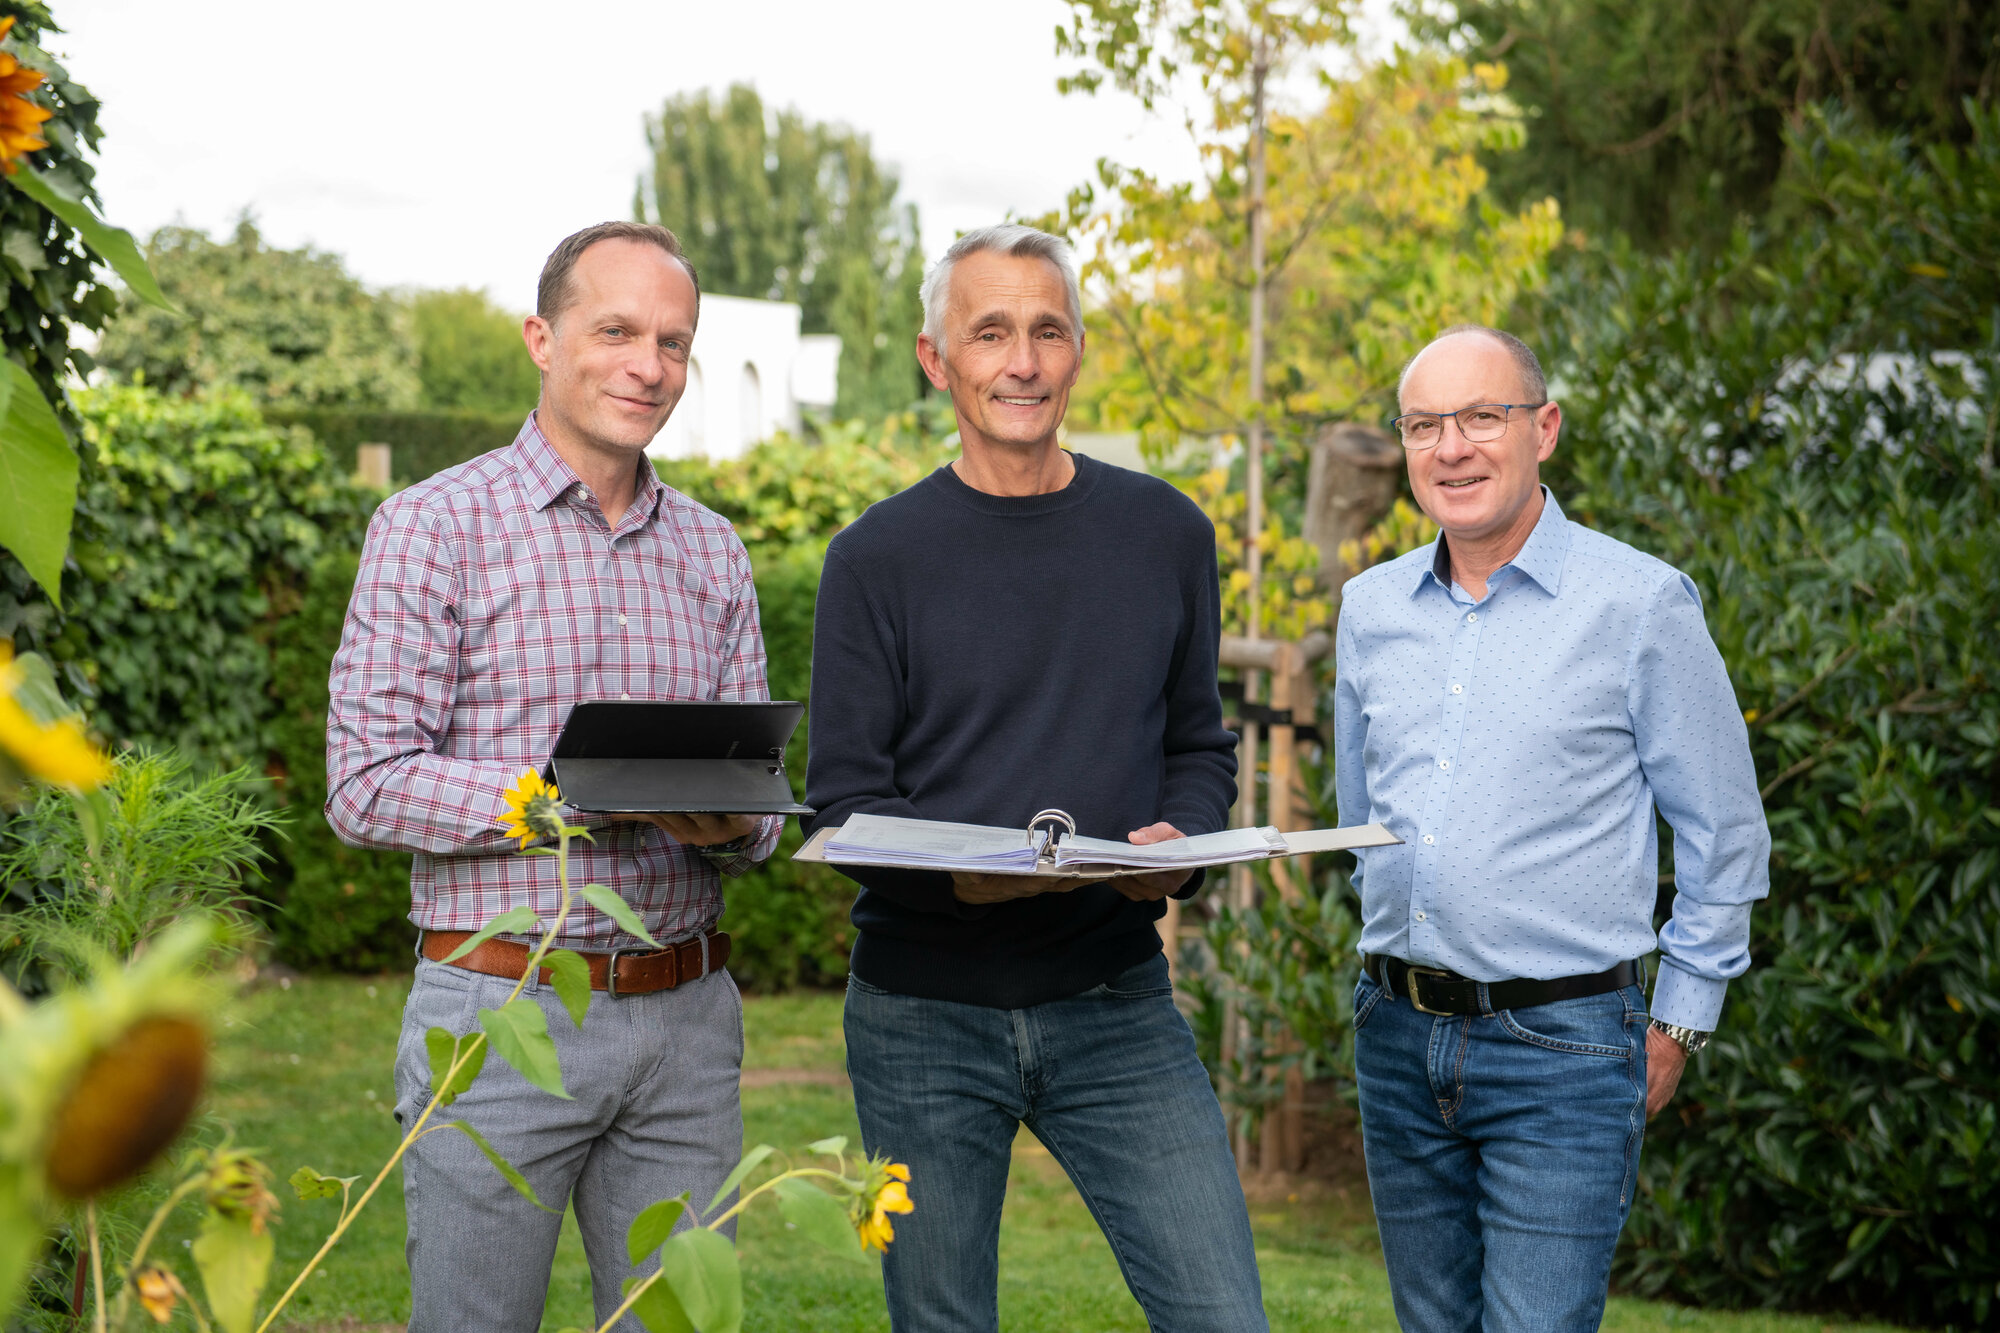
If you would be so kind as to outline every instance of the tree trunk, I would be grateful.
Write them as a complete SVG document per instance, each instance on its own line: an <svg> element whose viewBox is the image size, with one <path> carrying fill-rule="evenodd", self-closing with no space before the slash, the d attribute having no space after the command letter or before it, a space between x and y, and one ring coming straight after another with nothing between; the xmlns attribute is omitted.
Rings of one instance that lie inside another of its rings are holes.
<svg viewBox="0 0 2000 1333"><path fill-rule="evenodd" d="M1389 431L1358 423L1340 423L1324 428L1311 445L1303 536L1318 548L1323 585L1337 602L1344 582L1360 569L1349 565L1338 554L1342 542L1358 541L1387 514L1401 490L1404 451Z"/></svg>

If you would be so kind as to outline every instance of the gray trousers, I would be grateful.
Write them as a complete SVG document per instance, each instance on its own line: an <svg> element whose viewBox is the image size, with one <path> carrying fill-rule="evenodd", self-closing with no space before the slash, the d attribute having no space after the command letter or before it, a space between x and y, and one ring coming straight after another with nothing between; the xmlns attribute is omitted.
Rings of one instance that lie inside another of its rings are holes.
<svg viewBox="0 0 2000 1333"><path fill-rule="evenodd" d="M521 1171L553 1214L538 1210L511 1188L470 1141L456 1129L424 1134L403 1163L412 1295L410 1333L533 1333L540 1325L565 1201L573 1205L591 1270L597 1323L621 1303L623 1279L656 1267L657 1255L636 1267L628 1262L624 1235L634 1215L657 1200L691 1190L695 1207L704 1207L742 1153L739 1077L743 1046L741 1000L726 970L667 991L615 999L596 991L580 1031L551 988L530 986L523 994L541 1005L560 1057L568 1101L539 1090L492 1053L469 1091L435 1113L426 1127L464 1118ZM398 1123L409 1126L433 1095L424 1033L434 1025L460 1035L478 1030L478 1010L500 1006L514 983L420 959L405 1011L395 1067ZM644 1333L629 1314L617 1327L621 1333Z"/></svg>

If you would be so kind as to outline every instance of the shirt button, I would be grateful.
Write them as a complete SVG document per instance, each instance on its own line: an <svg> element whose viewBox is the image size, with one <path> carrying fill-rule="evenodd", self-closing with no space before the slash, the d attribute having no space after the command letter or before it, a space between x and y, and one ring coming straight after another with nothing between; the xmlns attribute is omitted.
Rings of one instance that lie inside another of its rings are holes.
<svg viewBox="0 0 2000 1333"><path fill-rule="evenodd" d="M621 613L617 618L617 623L622 627L628 625L628 617Z"/></svg>
<svg viewBox="0 0 2000 1333"><path fill-rule="evenodd" d="M1454 682L1451 686L1451 692L1455 695L1463 693L1464 685Z"/></svg>
<svg viewBox="0 0 2000 1333"><path fill-rule="evenodd" d="M1433 845L1435 841L1434 835L1427 834L1422 836L1422 842L1427 845Z"/></svg>
<svg viewBox="0 0 2000 1333"><path fill-rule="evenodd" d="M1467 622L1475 622L1478 620L1478 616L1477 612L1468 612L1466 618Z"/></svg>
<svg viewBox="0 0 2000 1333"><path fill-rule="evenodd" d="M1451 763L1448 759L1441 759L1439 762L1440 769L1447 772L1450 771Z"/></svg>
<svg viewBox="0 0 2000 1333"><path fill-rule="evenodd" d="M629 700L631 697L629 693L621 693L620 697L622 701L623 700Z"/></svg>
<svg viewBox="0 0 2000 1333"><path fill-rule="evenodd" d="M1416 921L1423 922L1427 920L1427 914L1421 910L1414 913Z"/></svg>

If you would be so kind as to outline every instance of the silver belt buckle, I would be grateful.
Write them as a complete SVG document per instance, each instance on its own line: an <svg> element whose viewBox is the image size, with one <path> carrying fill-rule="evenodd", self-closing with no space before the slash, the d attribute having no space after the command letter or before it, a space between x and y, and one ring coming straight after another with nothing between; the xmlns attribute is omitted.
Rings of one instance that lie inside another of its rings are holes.
<svg viewBox="0 0 2000 1333"><path fill-rule="evenodd" d="M1420 988L1417 981L1420 976L1428 976L1443 980L1448 980L1448 974L1440 969L1409 965L1406 970L1406 990L1413 1007L1419 1012L1431 1016L1452 1016L1449 1011L1430 1008L1420 999Z"/></svg>
<svg viewBox="0 0 2000 1333"><path fill-rule="evenodd" d="M621 958L628 955L636 956L656 953L661 951L650 949L633 948L613 950L608 956L606 974L606 994L613 1000L623 998L618 990L617 975L618 964Z"/></svg>

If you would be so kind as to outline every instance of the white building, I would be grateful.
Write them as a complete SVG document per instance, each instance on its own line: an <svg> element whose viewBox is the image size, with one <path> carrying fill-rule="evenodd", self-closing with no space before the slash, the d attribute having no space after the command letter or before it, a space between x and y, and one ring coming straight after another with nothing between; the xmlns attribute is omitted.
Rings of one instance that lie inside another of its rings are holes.
<svg viewBox="0 0 2000 1333"><path fill-rule="evenodd" d="M647 451L656 457L732 459L779 430L798 430L801 407L831 408L835 402L841 339L836 335L801 335L801 309L797 304L703 294L684 396Z"/></svg>

